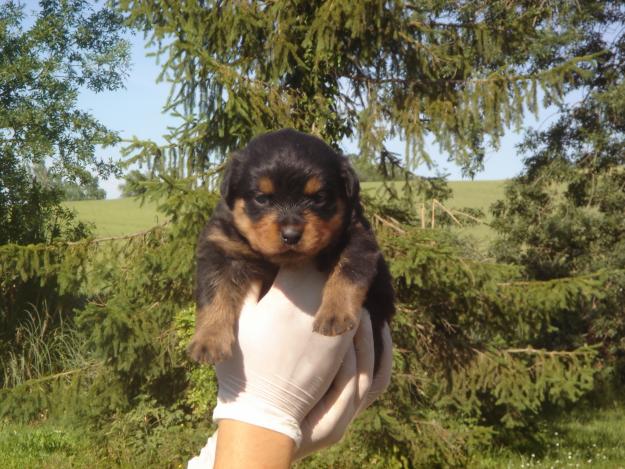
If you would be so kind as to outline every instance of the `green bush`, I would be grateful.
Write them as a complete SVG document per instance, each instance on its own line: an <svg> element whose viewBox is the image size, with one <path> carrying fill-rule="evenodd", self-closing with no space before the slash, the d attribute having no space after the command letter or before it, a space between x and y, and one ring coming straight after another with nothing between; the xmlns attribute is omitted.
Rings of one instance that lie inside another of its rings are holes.
<svg viewBox="0 0 625 469"><path fill-rule="evenodd" d="M562 349L552 339L555 330L565 318L571 318L614 299L605 286L617 278L609 272L586 277L539 282L527 281L516 266L489 263L465 255L464 244L448 231L416 228L410 211L382 204L374 207L382 220L390 210L395 221L374 224L395 281L399 311L392 328L394 343L394 377L388 392L355 422L343 445L302 462L302 466L352 467L355 460L364 467L426 467L437 464L465 465L473 455L494 442L525 441L533 445L532 434L545 411L577 400L594 387L596 348L582 344ZM181 460L170 452L173 439L191 455L202 446L210 430L210 413L217 394L213 369L190 363L183 352L194 326L192 295L195 237L217 201L215 194L192 188L184 180L159 184L151 181L162 200L160 208L171 220L169 224L121 242L108 242L106 250L97 242L60 246L69 265L84 262L89 275L68 271L67 285L77 282L89 301L76 311L76 323L85 340L89 366L61 379L50 377L47 381L26 380L17 388L3 388L0 409L6 415L68 415L107 442L101 449L115 455L115 460L126 461L134 455L149 463L167 455L169 461ZM59 265L49 264L50 271L59 271ZM36 256L28 259L43 267Z"/></svg>

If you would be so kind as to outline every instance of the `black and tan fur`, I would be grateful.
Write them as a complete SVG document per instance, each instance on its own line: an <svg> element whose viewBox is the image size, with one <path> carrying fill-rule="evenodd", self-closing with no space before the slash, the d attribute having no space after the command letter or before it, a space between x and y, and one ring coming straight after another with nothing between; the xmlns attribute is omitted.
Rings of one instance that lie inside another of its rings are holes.
<svg viewBox="0 0 625 469"><path fill-rule="evenodd" d="M381 327L394 315L394 295L389 272L369 224L364 216L359 197L359 182L346 157L340 155L318 138L288 129L261 135L252 140L245 149L233 155L226 170L221 188L222 199L199 237L197 251L197 282L196 289L197 311L196 330L187 351L195 361L216 363L230 356L235 337L235 327L244 297L252 282L260 280L266 287L270 285L279 267L313 258L318 268L328 274L321 305L315 316L314 330L325 335L339 335L355 326L363 304L371 314L376 352L376 369L381 350Z"/></svg>

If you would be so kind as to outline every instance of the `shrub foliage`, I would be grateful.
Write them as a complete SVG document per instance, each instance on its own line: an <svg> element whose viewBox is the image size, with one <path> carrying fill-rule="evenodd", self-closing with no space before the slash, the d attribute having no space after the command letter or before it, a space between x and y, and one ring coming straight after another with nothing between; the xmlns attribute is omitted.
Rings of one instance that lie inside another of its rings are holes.
<svg viewBox="0 0 625 469"><path fill-rule="evenodd" d="M338 467L353 467L354 460L387 462L398 467L437 463L462 464L473 450L494 439L505 440L535 424L545 405L556 406L575 401L592 387L598 358L594 343L562 346L555 340L562 325L613 299L606 285L625 275L607 271L593 276L564 278L547 282L526 280L518 267L475 260L464 256L462 246L447 231L425 230L406 224L392 228L382 224L376 228L396 282L400 311L393 326L395 365L391 388L356 424L346 444L351 449L326 452L301 465L322 463ZM151 407L159 424L205 426L216 394L213 372L188 362L182 351L192 327L192 270L196 230L210 214L217 198L209 192L190 188L191 182L178 181L167 189L161 208L170 216L167 225L127 239L102 241L90 240L48 246L48 250L13 245L0 247L1 259L22 257L23 265L18 272L23 278L62 279L62 286L82 293L84 304L75 310L76 323L87 340L88 358L80 367L2 387L1 415L29 419L43 412L54 414L68 411L68 401L85 403L74 411L86 423L118 422L132 419L136 408ZM53 253L60 257L46 265L42 259ZM13 264L3 266L2 279L15 268ZM143 431L164 431L156 422ZM176 419L168 412L181 412Z"/></svg>

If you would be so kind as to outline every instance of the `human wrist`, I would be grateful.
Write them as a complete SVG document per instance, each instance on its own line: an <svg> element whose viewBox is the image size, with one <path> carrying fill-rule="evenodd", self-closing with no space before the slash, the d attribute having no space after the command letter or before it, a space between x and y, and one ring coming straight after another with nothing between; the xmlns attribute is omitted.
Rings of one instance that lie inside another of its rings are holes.
<svg viewBox="0 0 625 469"><path fill-rule="evenodd" d="M289 468L293 457L294 447L293 441L284 434L236 420L221 419L218 426L216 453L214 469L285 469Z"/></svg>
<svg viewBox="0 0 625 469"><path fill-rule="evenodd" d="M298 448L301 442L302 436L299 422L292 416L283 412L279 409L266 403L251 399L240 399L235 401L225 402L220 400L215 408L213 412L213 421L220 423L225 420L233 420L263 428L275 432L281 433L292 440L295 448Z"/></svg>

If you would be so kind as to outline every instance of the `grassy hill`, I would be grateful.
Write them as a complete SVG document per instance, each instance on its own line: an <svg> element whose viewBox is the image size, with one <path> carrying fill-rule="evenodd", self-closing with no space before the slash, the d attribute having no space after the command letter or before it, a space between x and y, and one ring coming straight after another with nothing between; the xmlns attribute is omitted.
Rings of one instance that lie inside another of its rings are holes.
<svg viewBox="0 0 625 469"><path fill-rule="evenodd" d="M76 210L79 220L95 224L95 232L97 236L115 236L128 234L147 229L164 221L164 216L157 211L156 204L147 202L143 204L132 198L122 198L120 199L77 201L65 202L64 206Z"/></svg>
<svg viewBox="0 0 625 469"><path fill-rule="evenodd" d="M505 180L489 180L485 181L450 181L449 185L453 192L452 199L448 201L444 204L450 208L461 208L466 207L475 208L479 208L487 212L491 204L497 200L503 197L504 193ZM361 184L364 191L374 191L379 187L380 183L374 182L365 182ZM399 188L400 183L397 183Z"/></svg>
<svg viewBox="0 0 625 469"><path fill-rule="evenodd" d="M141 203L135 199L126 198L120 199L64 202L66 206L75 210L80 220L94 224L96 236L115 236L128 234L147 229L163 221L163 215L158 213L156 205L152 203ZM505 180L495 181L453 181L449 183L453 191L453 198L445 204L450 208L460 209L465 207L479 208L487 212L491 204L503 196ZM492 234L487 226L476 226L464 229L468 234L472 234L479 239L488 239ZM374 182L363 183L363 190L375 191L379 184Z"/></svg>

